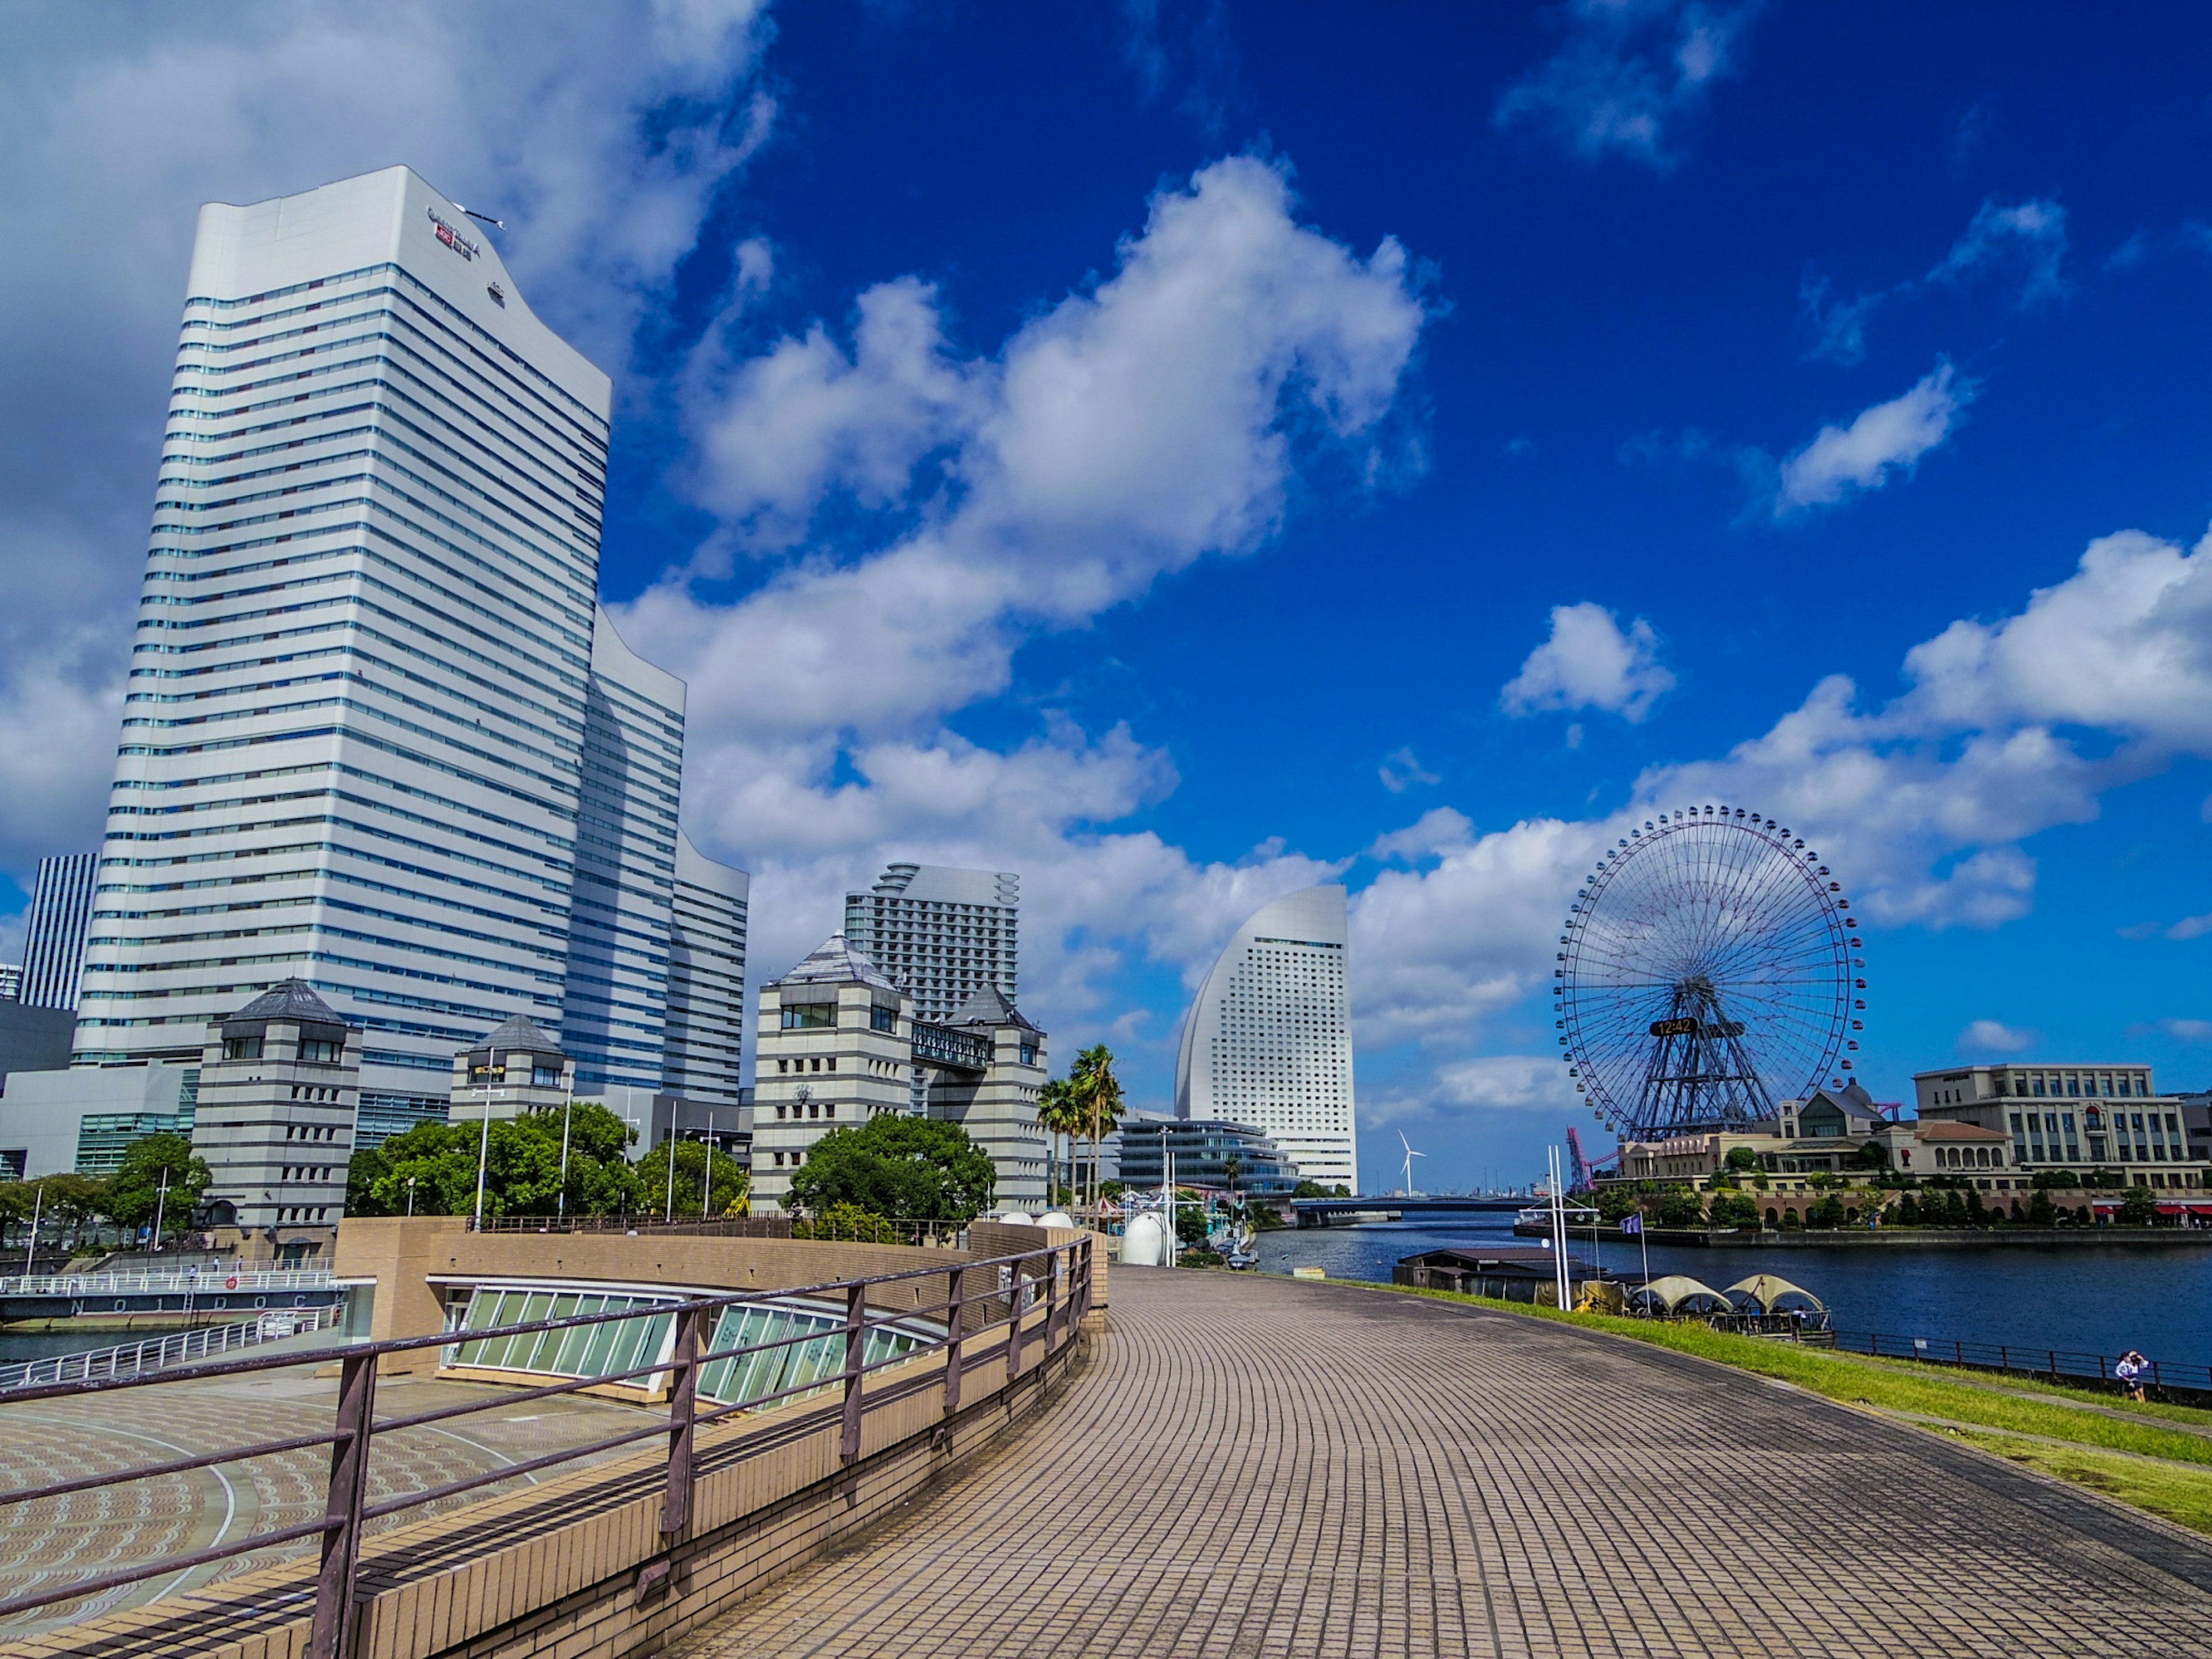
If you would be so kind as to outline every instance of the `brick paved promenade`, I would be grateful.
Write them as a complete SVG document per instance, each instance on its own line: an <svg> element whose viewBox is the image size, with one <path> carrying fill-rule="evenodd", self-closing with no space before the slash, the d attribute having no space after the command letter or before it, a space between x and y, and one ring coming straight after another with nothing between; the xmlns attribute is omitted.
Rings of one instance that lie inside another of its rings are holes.
<svg viewBox="0 0 2212 1659"><path fill-rule="evenodd" d="M678 1649L688 1659L1025 1656L1981 1656L2212 1654L2212 1544L1963 1449L1737 1372L1571 1328L1407 1297L1249 1276L1116 1269L1108 1328L1087 1372L1038 1425L845 1551L804 1571Z"/></svg>

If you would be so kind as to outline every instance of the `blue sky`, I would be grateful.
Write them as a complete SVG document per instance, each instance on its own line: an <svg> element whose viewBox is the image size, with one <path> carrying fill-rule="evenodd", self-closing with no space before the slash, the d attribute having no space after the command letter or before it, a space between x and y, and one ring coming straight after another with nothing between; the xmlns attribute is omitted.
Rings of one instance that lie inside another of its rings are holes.
<svg viewBox="0 0 2212 1659"><path fill-rule="evenodd" d="M1382 1186L1401 1129L1430 1154L1430 1183L1531 1174L1573 1113L1544 997L1559 918L1588 861L1633 820L1691 800L1761 806L1817 842L1860 902L1872 988L1862 1074L1894 1099L1911 1072L1964 1057L2147 1058L2171 1086L2212 1081L2207 813L2212 789L2212 508L2206 26L2195 9L1689 4L1627 0L1521 6L691 4L75 9L11 15L0 130L25 164L0 212L0 859L10 876L96 836L192 212L399 161L510 222L501 245L535 307L617 375L621 405L603 582L632 642L693 683L688 820L697 840L756 872L757 971L772 975L836 925L837 895L896 855L1019 868L1026 879L1024 1001L1059 1043L1114 1042L1140 1103L1164 1097L1186 992L1243 914L1312 879L1352 884L1364 1163Z"/></svg>

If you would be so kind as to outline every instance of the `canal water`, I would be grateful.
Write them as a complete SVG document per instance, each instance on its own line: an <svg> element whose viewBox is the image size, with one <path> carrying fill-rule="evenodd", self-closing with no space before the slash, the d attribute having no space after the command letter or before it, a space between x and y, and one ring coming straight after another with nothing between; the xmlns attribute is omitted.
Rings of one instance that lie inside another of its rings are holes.
<svg viewBox="0 0 2212 1659"><path fill-rule="evenodd" d="M2132 1347L2164 1362L2212 1365L2212 1244L2161 1246L2020 1246L1761 1249L1654 1247L1649 1252L1651 1273L1684 1273L1720 1289L1756 1272L1770 1271L1801 1285L1827 1304L1838 1330L1996 1343L2115 1355ZM1264 1232L1256 1243L1261 1271L1286 1274L1296 1266L1319 1266L1331 1277L1388 1281L1399 1258L1431 1249L1504 1245L1540 1249L1541 1241L1514 1237L1509 1215ZM1633 1243L1604 1241L1595 1251L1603 1266L1640 1273L1643 1261ZM1586 1233L1572 1247L1576 1259L1590 1261L1594 1245Z"/></svg>
<svg viewBox="0 0 2212 1659"><path fill-rule="evenodd" d="M124 1330L115 1328L11 1332L0 1331L0 1365L166 1336L185 1328L181 1326L143 1326Z"/></svg>

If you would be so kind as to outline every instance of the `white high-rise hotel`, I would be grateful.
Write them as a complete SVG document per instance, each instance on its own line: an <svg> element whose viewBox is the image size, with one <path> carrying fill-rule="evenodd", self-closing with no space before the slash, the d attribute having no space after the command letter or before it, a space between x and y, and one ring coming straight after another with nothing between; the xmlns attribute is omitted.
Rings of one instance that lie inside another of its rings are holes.
<svg viewBox="0 0 2212 1659"><path fill-rule="evenodd" d="M443 1110L453 1055L517 1012L562 1033L584 1095L604 1085L693 1088L733 1101L746 878L699 857L678 832L684 688L626 650L596 602L611 383L533 315L478 226L410 170L397 167L276 201L202 210L173 388L124 726L88 945L76 1045L79 1065L198 1058L208 1026L273 982L298 975L362 1030L363 1109Z"/></svg>
<svg viewBox="0 0 2212 1659"><path fill-rule="evenodd" d="M1264 1129L1306 1179L1358 1192L1348 985L1346 891L1341 885L1319 885L1287 895L1262 908L1238 929L1208 973L1184 1021L1177 1060L1175 1105L1179 1118L1231 1120Z"/></svg>

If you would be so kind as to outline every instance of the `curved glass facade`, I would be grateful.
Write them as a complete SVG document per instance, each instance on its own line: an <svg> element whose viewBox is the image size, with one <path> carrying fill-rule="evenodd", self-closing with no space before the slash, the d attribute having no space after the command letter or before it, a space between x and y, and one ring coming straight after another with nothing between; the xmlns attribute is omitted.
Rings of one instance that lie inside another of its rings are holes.
<svg viewBox="0 0 2212 1659"><path fill-rule="evenodd" d="M467 1340L441 1351L441 1367L509 1370L534 1376L609 1376L672 1358L678 1296L668 1292L557 1285L479 1285L464 1301L449 1293L448 1328L457 1333L635 1308L639 1316L570 1329ZM818 1334L811 1339L712 1363L701 1372L699 1394L720 1404L742 1404L836 1376L843 1365L845 1314L841 1308L794 1300L751 1304L721 1310L704 1350L711 1352ZM865 1340L865 1363L871 1364L902 1357L942 1339L944 1327L929 1321L902 1320L896 1325L872 1325ZM629 1378L627 1387L659 1386L661 1378Z"/></svg>

